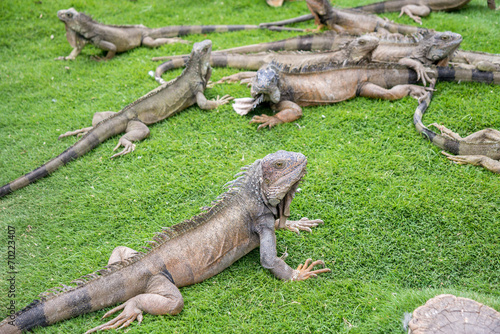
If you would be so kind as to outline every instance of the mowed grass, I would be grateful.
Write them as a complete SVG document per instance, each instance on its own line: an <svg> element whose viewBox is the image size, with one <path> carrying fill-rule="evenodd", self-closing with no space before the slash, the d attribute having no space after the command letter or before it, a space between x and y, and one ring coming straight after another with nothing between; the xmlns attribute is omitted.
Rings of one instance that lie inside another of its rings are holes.
<svg viewBox="0 0 500 334"><path fill-rule="evenodd" d="M417 134L411 121L417 102L410 98L392 102L358 98L334 105L304 108L304 116L296 122L260 131L248 123L251 116L239 117L228 104L215 111L204 111L196 106L150 127L151 136L138 144L135 152L113 160L109 158L119 136L110 139L91 152L36 183L0 200L0 316L6 316L8 302L7 226L15 227L16 310L23 308L44 291L105 266L112 249L121 244L139 250L163 226L173 225L194 215L223 191L222 187L243 166L280 149L303 152L308 158L308 174L292 206L292 218L321 218L326 222L311 234L277 231L278 253L289 252L288 262L293 268L308 258L324 260L332 272L304 282L284 283L260 266L258 248L220 274L202 283L181 289L186 305L176 317L145 315L142 325L132 324L128 333L194 333L233 332L306 333L311 332L402 333L401 321L405 312L410 312L438 293L449 293L471 298L500 309L500 239L499 176L481 168L451 164L437 149ZM158 86L146 73L160 64L151 62L150 57L189 53L191 45L166 45L156 49L140 48L118 55L110 62L95 62L89 58L104 53L90 45L72 63L53 60L71 53L63 25L56 17L57 10L74 7L107 24L142 24L152 27L187 24L254 24L299 16L308 13L305 2L286 2L282 8L270 8L261 0L219 1L72 1L5 1L0 4L0 182L4 184L28 172L62 152L77 139L56 140L61 133L90 125L94 111L117 111ZM500 127L500 87L473 83L439 83L424 123L439 122L464 136L487 127ZM464 49L500 53L500 13L487 10L486 1L473 0L465 9L450 13L433 13L422 21L425 27L462 33ZM214 50L292 37L294 32L245 31L184 37L193 42L211 38ZM103 310L68 320L44 329L36 329L36 333L81 333L102 323ZM205 91L208 98L229 94L237 98L251 95L248 87L227 83ZM213 69L213 81L238 71L233 69ZM384 15L400 23L414 24L411 19L393 14ZM345 7L371 1L337 1L336 5ZM164 74L166 80L177 77L181 69ZM268 108L261 107L253 114L272 113ZM313 29L312 21L294 26Z"/></svg>

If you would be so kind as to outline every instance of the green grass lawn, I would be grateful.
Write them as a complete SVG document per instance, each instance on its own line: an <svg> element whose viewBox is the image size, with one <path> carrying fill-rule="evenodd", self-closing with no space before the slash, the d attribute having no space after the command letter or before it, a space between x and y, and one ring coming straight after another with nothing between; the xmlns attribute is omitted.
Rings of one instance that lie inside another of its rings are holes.
<svg viewBox="0 0 500 334"><path fill-rule="evenodd" d="M324 260L332 272L304 282L284 283L261 267L256 249L222 273L202 283L181 289L186 305L178 317L145 315L142 325L132 324L128 333L194 333L233 332L306 333L310 332L399 333L403 316L439 293L452 293L500 308L500 176L478 167L453 165L433 146L417 134L411 121L417 102L410 98L392 102L359 98L334 105L304 108L304 116L296 122L257 132L249 116L239 117L228 104L215 111L204 111L194 106L178 115L150 127L151 136L138 144L135 152L113 160L109 159L119 137L112 138L91 152L36 183L0 200L0 319L7 313L7 226L15 227L16 257L16 310L25 306L45 290L103 267L114 247L121 245L139 249L163 226L169 226L195 215L215 198L240 167L279 149L303 152L308 158L308 173L292 207L292 218L321 218L326 222L311 234L277 231L278 253L289 252L288 262L293 268L309 257ZM99 63L89 58L104 53L90 45L73 62L61 62L53 59L71 53L63 25L56 17L57 10L74 7L107 24L142 24L152 27L187 24L250 24L289 18L308 13L305 2L286 2L282 8L269 8L263 0L212 1L111 0L0 1L0 184L6 183L34 169L76 142L74 138L56 139L61 133L90 125L94 111L117 111L158 86L147 74L157 66L150 57L189 53L191 45L166 45L156 49L140 48L116 56L112 61ZM440 122L463 136L487 127L500 127L500 87L470 83L439 83L424 123ZM462 33L464 49L500 53L500 12L488 11L485 0L473 0L464 10L450 13L433 13L422 21L425 27ZM211 38L214 50L292 37L294 32L244 31L184 37L193 42ZM34 332L39 333L81 333L102 323L103 309ZM227 83L205 91L208 98L226 94L236 97L251 96L248 87ZM214 69L213 81L238 71L233 69ZM385 16L404 24L414 24L411 19L393 13ZM341 0L335 4L345 6L370 2ZM166 81L180 75L181 69L164 74ZM296 24L296 28L313 28L312 22ZM255 113L271 113L268 108L259 108Z"/></svg>

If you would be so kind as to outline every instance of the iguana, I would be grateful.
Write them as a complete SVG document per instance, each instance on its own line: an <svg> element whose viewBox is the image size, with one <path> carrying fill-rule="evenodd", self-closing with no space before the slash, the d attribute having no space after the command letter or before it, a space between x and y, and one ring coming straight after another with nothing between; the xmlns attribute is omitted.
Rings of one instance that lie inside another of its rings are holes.
<svg viewBox="0 0 500 334"><path fill-rule="evenodd" d="M127 106L119 112L101 112L95 113L92 122L93 126L63 134L59 138L79 134L85 134L80 140L62 153L37 169L5 185L0 188L0 197L18 189L22 188L49 174L70 161L80 157L91 150L110 137L125 132L114 149L124 146L123 150L112 157L126 154L134 150L136 146L131 142L142 140L150 134L147 125L155 123L173 115L196 103L203 110L213 109L233 99L227 95L215 101L207 100L203 93L212 72L209 62L212 43L210 39L194 44L190 59L186 68L180 76L153 90Z"/></svg>
<svg viewBox="0 0 500 334"><path fill-rule="evenodd" d="M380 64L374 63L366 65L331 65L326 64L324 68L318 68L311 71L306 68L303 72L299 69L292 71L277 64L271 63L259 70L253 79L251 91L252 98L235 99L233 108L239 115L244 115L261 103L267 101L271 102L271 108L279 113L273 116L262 115L253 117L250 123L261 123L257 129L267 126L271 127L281 123L291 122L301 117L302 113L301 106L323 105L337 102L360 96L392 100L399 99L408 95L424 102L433 89L414 85L417 81L417 75L415 71L399 64ZM484 72L476 70L459 69L436 66L429 67L432 81L469 81L500 84L500 73Z"/></svg>
<svg viewBox="0 0 500 334"><path fill-rule="evenodd" d="M378 38L378 44L369 54L371 62L398 62L416 71L419 79L422 78L424 85L432 79L427 75L424 65L440 65L447 62L459 46L462 40L462 35L447 31L448 32L429 32L402 37L391 37L368 34L357 37L352 36L354 43L347 41L343 48L339 43L337 47L341 50L334 53L336 58L352 61L357 59L351 55L355 53L361 55L369 50L369 46L374 43L374 38ZM235 68L243 68L249 70L258 69L257 64L267 63L274 58L280 63L284 62L280 58L273 55L263 54L252 55L224 54L215 51L212 55L212 66L227 66ZM171 60L160 65L156 70L154 76L157 81L161 83L161 76L167 69L183 66L185 56L171 56ZM329 49L330 45L326 37L314 35L315 42L307 45L323 49ZM235 81L251 77L253 73L239 73L234 75L222 78L219 82L226 81ZM305 56L305 61L311 65L317 62L313 59L307 59L307 53L295 57L302 59ZM359 45L361 41L366 41L364 45ZM217 64L214 63L217 58Z"/></svg>
<svg viewBox="0 0 500 334"><path fill-rule="evenodd" d="M500 333L500 312L490 307L471 299L456 296L449 294L442 294L430 299L423 305L415 309L408 322L403 324L405 330L408 329L408 334L432 334L436 333L449 334L466 334L470 333L481 334L487 334Z"/></svg>
<svg viewBox="0 0 500 334"><path fill-rule="evenodd" d="M422 121L423 116L430 101L426 102L424 101L415 112L413 121L417 131L426 139L430 141L439 148L443 149L442 153L450 160L460 164L470 164L483 167L495 173L500 173L500 135L500 131L492 129L485 129L472 134L464 138L455 133L443 126L436 123L431 124L440 130L442 134L437 134L425 126ZM458 68L438 67L437 69L439 81L473 81L494 84L500 84L500 72L488 72ZM447 154L445 151L452 153L453 155Z"/></svg>
<svg viewBox="0 0 500 334"><path fill-rule="evenodd" d="M422 28L394 23L368 13L352 9L340 9L332 7L328 0L306 0L309 9L312 15L306 15L293 19L268 23L262 23L258 26L264 27L271 26L279 26L307 20L314 18L315 22L319 30L323 27L338 32L347 32L353 34L361 34L369 32L389 33L412 34L427 30Z"/></svg>
<svg viewBox="0 0 500 334"><path fill-rule="evenodd" d="M422 25L421 17L429 15L431 11L449 11L461 9L467 5L472 0L387 0L353 8L356 9L372 13L396 12L400 10L400 17L405 14L418 23Z"/></svg>
<svg viewBox="0 0 500 334"><path fill-rule="evenodd" d="M462 40L462 35L450 32L436 32L422 38L417 42L413 42L413 38L409 41L404 38L402 40L380 39L378 45L370 52L370 61L382 63L398 63L414 70L417 74L417 81L422 80L424 86L432 80L427 73L426 66L433 65L439 65L443 63L447 63L450 56L459 46ZM242 72L227 77L223 77L218 83L226 81L233 82L252 77L256 74L253 72ZM309 62L305 59L298 67L305 65L314 66L316 62ZM344 60L352 62L353 58L347 58ZM362 35L367 37L372 35Z"/></svg>
<svg viewBox="0 0 500 334"><path fill-rule="evenodd" d="M168 44L177 42L188 43L187 41L173 37L191 34L204 34L212 32L220 32L259 29L257 25L223 25L189 26L169 26L161 28L152 29L142 25L107 25L94 21L91 17L72 8L58 11L57 16L65 24L67 40L73 48L72 52L67 56L58 57L57 60L74 60L80 53L85 45L90 43L103 50L107 51L107 55L103 58L95 57L96 60L108 60L113 58L117 52L124 52L143 45L149 47L156 47L164 44ZM278 30L278 28L270 28L273 30Z"/></svg>
<svg viewBox="0 0 500 334"><path fill-rule="evenodd" d="M143 312L155 315L178 314L183 309L183 300L179 288L200 282L219 273L252 250L260 246L260 264L278 278L287 281L300 281L331 271L327 268L312 270L315 265L324 265L324 261L308 259L294 271L283 259L277 256L275 229L280 228L309 230L323 221L304 218L299 221L287 221L290 214L290 205L299 184L306 171L307 158L301 153L278 151L263 158L244 168L237 179L228 183L229 190L220 196L221 200L201 214L174 226L166 228L155 237L145 254L123 246L113 249L106 268L71 282L77 286L64 286L50 290L25 308L0 323L0 333L5 334L19 333L40 326L47 326L66 319L122 303L105 314L104 318L122 309L121 314L112 320L86 332L126 327L136 319L141 322Z"/></svg>
<svg viewBox="0 0 500 334"><path fill-rule="evenodd" d="M472 0L387 0L366 5L354 7L350 9L359 10L369 13L379 13L400 11L400 17L404 14L406 14L416 22L422 25L421 17L429 15L431 11L450 11L460 9L467 5ZM296 18L282 21L261 24L261 26L282 25L307 21L317 19L317 14L307 14ZM488 0L487 3L490 9L495 10L496 7L495 0Z"/></svg>
<svg viewBox="0 0 500 334"><path fill-rule="evenodd" d="M274 60L282 64L288 64L292 66L301 67L307 64L312 67L317 63L341 63L346 61L355 62L368 61L372 51L379 45L379 40L376 36L364 35L353 40L339 50L335 51L309 52L282 52L278 53L272 52L252 54L220 53L211 54L210 63L212 67L229 67L250 70L257 70L262 66ZM183 57L175 57L175 60L170 60L157 67L153 75L156 81L161 84L165 82L161 77L163 73L171 69L184 66L189 58L185 56ZM231 80L240 80L244 78L240 76L247 72L239 72L240 77ZM254 72L249 72L252 77Z"/></svg>
<svg viewBox="0 0 500 334"><path fill-rule="evenodd" d="M417 81L417 74L412 70L404 66L388 64L353 65L349 64L335 65L326 65L324 69L316 69L312 71L298 69L293 71L272 62L259 70L253 79L251 91L252 98L236 99L233 107L236 112L242 116L262 102L271 102L271 108L278 113L273 116L262 115L253 117L250 123L261 123L258 128L271 127L281 123L292 122L302 116L302 106L322 105L339 102L359 96L392 100L399 99L408 95L421 100L429 93L425 87L414 85Z"/></svg>

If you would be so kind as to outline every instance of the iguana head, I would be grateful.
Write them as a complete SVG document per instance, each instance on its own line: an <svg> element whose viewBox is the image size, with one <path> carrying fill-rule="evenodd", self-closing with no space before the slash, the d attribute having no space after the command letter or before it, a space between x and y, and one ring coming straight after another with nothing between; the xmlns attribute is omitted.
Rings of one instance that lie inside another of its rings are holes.
<svg viewBox="0 0 500 334"><path fill-rule="evenodd" d="M302 153L290 152L281 150L274 153L270 154L263 158L261 162L262 174L261 192L266 204L280 221L280 228L285 227L285 223L290 214L290 204L293 199L298 186L302 178L306 172L307 159Z"/></svg>
<svg viewBox="0 0 500 334"><path fill-rule="evenodd" d="M252 82L251 94L257 101L260 98L259 104L263 101L269 101L273 103L279 103L281 95L278 87L279 77L279 70L275 63L271 61L271 63L259 69L257 73Z"/></svg>
<svg viewBox="0 0 500 334"><path fill-rule="evenodd" d="M423 42L428 46L425 51L426 52L425 57L433 63L435 64L440 61L450 56L457 50L460 45L462 41L462 35L448 31L445 32L438 32L434 34L424 41Z"/></svg>
<svg viewBox="0 0 500 334"><path fill-rule="evenodd" d="M185 68L196 68L200 74L202 78L204 78L208 81L211 73L210 58L212 48L212 44L211 40L203 40L205 41L198 42L193 45L193 48L189 57L189 63Z"/></svg>
<svg viewBox="0 0 500 334"><path fill-rule="evenodd" d="M379 38L375 36L368 35L364 35L359 37L348 43L346 49L348 53L348 57L350 61L359 62L365 58L369 58L372 52L379 44Z"/></svg>
<svg viewBox="0 0 500 334"><path fill-rule="evenodd" d="M69 28L77 32L82 33L82 23L92 21L91 17L83 13L78 12L74 8L70 8L66 10L59 10L57 15L60 20L65 23L67 29Z"/></svg>

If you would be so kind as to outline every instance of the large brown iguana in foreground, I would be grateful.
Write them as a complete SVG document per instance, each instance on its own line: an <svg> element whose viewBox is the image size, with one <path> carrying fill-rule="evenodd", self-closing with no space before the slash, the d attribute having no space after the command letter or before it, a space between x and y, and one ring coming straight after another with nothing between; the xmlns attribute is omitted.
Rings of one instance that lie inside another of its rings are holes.
<svg viewBox="0 0 500 334"><path fill-rule="evenodd" d="M426 139L430 141L439 148L443 149L442 153L448 157L448 159L459 164L470 164L483 167L495 173L500 173L500 131L488 128L474 133L464 138L455 133L443 126L436 123L431 124L440 130L442 134L437 134L425 126L422 121L423 115L427 109L432 92L429 92L429 101L423 101L416 110L413 121L417 131ZM458 68L438 67L437 69L439 81L474 81L495 84L500 84L500 72L488 72ZM444 151L452 153L452 155Z"/></svg>
<svg viewBox="0 0 500 334"><path fill-rule="evenodd" d="M263 158L246 167L235 181L228 183L230 190L220 196L221 200L205 212L184 222L165 229L150 242L151 249L143 254L124 246L115 248L111 255L106 268L72 282L76 287L64 286L45 294L24 309L0 323L0 333L5 334L19 333L40 326L47 326L66 319L112 306L119 303L124 303L107 312L104 317L123 310L116 318L87 332L91 333L95 331L129 326L136 318L141 323L143 312L155 315L178 314L183 309L183 300L179 288L200 282L219 273L250 251L260 246L260 264L281 280L300 281L331 270L327 268L312 270L315 265L324 265L323 261L307 260L295 270L288 266L283 259L277 256L275 229L281 228L309 230L322 221L304 218L299 221L287 221L290 214L290 205L299 184L306 171L307 158L299 153L279 151Z"/></svg>
<svg viewBox="0 0 500 334"><path fill-rule="evenodd" d="M85 134L80 140L62 153L37 169L5 185L0 188L0 197L30 184L56 170L63 165L85 154L112 136L125 132L125 134L120 138L115 150L121 146L125 147L122 151L112 156L114 157L126 154L134 150L136 146L131 142L142 140L150 134L147 125L158 122L179 112L194 104L205 110L212 109L229 102L232 98L227 95L215 101L207 100L203 94L212 71L209 62L212 44L209 39L201 42L194 44L190 59L186 68L180 76L160 86L127 106L119 112L101 112L95 113L92 122L94 126L64 133L61 137L79 134Z"/></svg>
<svg viewBox="0 0 500 334"><path fill-rule="evenodd" d="M293 64L297 67L307 66L312 67L319 63L332 62L332 63L355 62L362 60L369 60L373 62L399 63L417 71L418 79L422 78L424 85L431 80L423 66L438 65L448 62L448 60L455 52L462 40L462 35L447 31L448 32L431 32L405 37L380 37L369 34L355 37L344 46L339 46L340 50L323 53L295 53L290 55L291 51L276 54L272 53L242 54L213 52L211 58L211 66L223 66L251 70L257 70L261 66L274 60L282 64ZM161 74L170 69L182 66L189 56L172 56L171 60L159 65L154 73L155 79L162 84ZM226 81L231 82L253 77L255 72L241 72L230 76L222 78L219 82Z"/></svg>
<svg viewBox="0 0 500 334"><path fill-rule="evenodd" d="M67 40L73 48L72 52L68 56L55 58L58 60L74 60L80 53L83 48L86 44L92 44L101 49L107 51L107 55L103 58L99 58L95 57L96 60L108 60L114 57L116 53L127 51L140 46L154 47L177 42L190 43L181 39L171 37L181 36L191 34L204 34L212 32L223 32L256 29L260 27L253 25L217 25L195 26L169 26L160 28L152 29L142 25L107 25L94 21L91 17L72 8L65 10L60 10L57 14L59 19L65 24ZM270 28L276 30L280 28Z"/></svg>
<svg viewBox="0 0 500 334"><path fill-rule="evenodd" d="M324 27L337 32L347 32L353 34L363 34L369 32L378 32L382 34L393 33L408 34L412 34L427 30L422 28L390 22L375 15L352 9L341 9L332 7L328 0L306 0L309 9L312 15L305 15L297 18L275 22L267 23L262 23L258 26L264 27L273 26L279 26L308 20L314 17L315 23L319 29Z"/></svg>

